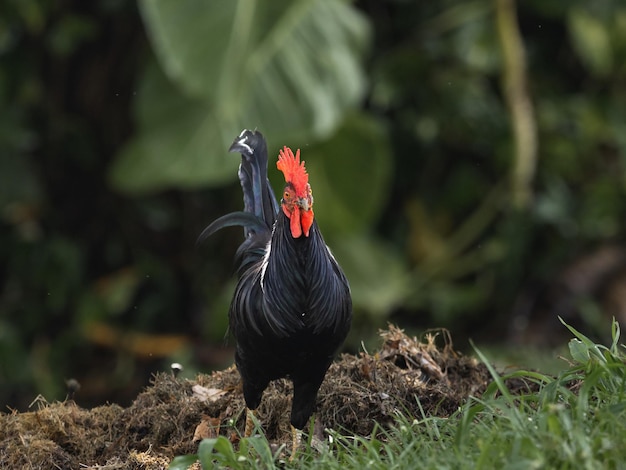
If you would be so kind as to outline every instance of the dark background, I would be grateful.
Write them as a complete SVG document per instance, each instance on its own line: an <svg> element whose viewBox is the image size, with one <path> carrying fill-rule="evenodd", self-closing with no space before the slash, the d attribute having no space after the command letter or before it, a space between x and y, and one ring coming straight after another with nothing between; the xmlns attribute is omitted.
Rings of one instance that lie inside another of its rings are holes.
<svg viewBox="0 0 626 470"><path fill-rule="evenodd" d="M355 2L356 18L342 17L347 25L368 33L352 50L363 85L337 109L338 119L319 132L304 124L300 133L289 133L273 122L237 122L224 140L231 141L243 126L268 130L271 152L283 145L302 146L316 200L316 214L326 238L350 277L355 299L355 322L346 350L355 351L389 321L416 332L435 327L448 327L458 349L466 349L469 336L478 342L550 348L564 343L568 336L557 315L594 337L609 335L609 317L626 318L625 219L626 200L626 7L616 1L503 1L376 1ZM235 167L219 177L206 177L186 160L188 154L157 153L128 164L133 142L158 142L158 134L179 136L177 114L165 115L155 133L151 119L159 105L180 96L186 110L215 103L209 98L185 91L184 78L169 76L171 92L147 95L151 69L169 70L167 53L155 39L160 34L146 8L121 0L76 1L12 0L0 5L0 407L25 409L39 392L49 400L65 398L65 379L76 378L82 386L76 401L87 407L111 401L127 404L155 371L168 369L172 360L184 363L188 376L232 363L232 342L227 340L227 308L233 286L232 259L241 237L239 229L224 230L199 248L194 244L202 228L218 216L242 207ZM209 54L203 57L211 74L232 73ZM262 1L253 14L278 22L281 12L269 12ZM206 148L206 153L229 159L226 143ZM175 175L162 171L168 158L182 162ZM530 124L530 135L514 131L519 122ZM276 191L281 183L270 163ZM306 104L289 112L306 114Z"/></svg>

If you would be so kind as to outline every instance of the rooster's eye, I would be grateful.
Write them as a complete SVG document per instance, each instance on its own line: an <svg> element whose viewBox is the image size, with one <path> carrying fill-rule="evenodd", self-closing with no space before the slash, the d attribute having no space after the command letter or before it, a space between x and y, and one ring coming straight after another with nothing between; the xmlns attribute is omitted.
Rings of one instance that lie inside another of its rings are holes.
<svg viewBox="0 0 626 470"><path fill-rule="evenodd" d="M285 190L283 197L286 201L287 200L290 198L290 193L286 191Z"/></svg>

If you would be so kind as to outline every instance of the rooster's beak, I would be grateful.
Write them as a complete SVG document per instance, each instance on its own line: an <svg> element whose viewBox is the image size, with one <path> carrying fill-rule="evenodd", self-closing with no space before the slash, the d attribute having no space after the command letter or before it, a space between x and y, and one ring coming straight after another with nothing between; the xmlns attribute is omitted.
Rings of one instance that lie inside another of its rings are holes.
<svg viewBox="0 0 626 470"><path fill-rule="evenodd" d="M311 208L311 204L310 206L308 198L299 198L297 201L297 205L304 211L309 211Z"/></svg>

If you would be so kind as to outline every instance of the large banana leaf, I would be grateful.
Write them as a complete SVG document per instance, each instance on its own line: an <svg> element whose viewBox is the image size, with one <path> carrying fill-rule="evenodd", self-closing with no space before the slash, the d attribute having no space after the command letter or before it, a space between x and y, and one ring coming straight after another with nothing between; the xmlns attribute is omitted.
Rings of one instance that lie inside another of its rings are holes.
<svg viewBox="0 0 626 470"><path fill-rule="evenodd" d="M330 136L343 119L345 112L357 105L363 94L365 85L361 59L366 48L369 30L368 23L352 6L341 0L141 0L140 4L142 15L161 70L149 66L138 89L135 110L138 132L119 155L111 170L111 182L119 189L128 191L153 190L168 186L183 187L218 184L235 177L237 158L226 158L225 149L242 128L260 128L271 142L308 143Z"/></svg>
<svg viewBox="0 0 626 470"><path fill-rule="evenodd" d="M334 237L363 232L376 223L384 206L387 202L390 191L393 169L393 159L384 126L377 120L363 113L354 113L347 117L342 126L331 138L316 145L302 149L302 156L306 163L315 200L316 217L325 234L329 234ZM278 182L274 187L279 188L285 182Z"/></svg>

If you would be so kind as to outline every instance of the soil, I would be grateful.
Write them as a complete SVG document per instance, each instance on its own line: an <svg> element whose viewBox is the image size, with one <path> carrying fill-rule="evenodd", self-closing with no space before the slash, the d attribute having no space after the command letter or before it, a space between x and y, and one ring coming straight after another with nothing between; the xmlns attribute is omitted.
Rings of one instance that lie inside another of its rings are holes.
<svg viewBox="0 0 626 470"><path fill-rule="evenodd" d="M126 409L114 404L86 410L71 401L47 403L42 397L34 403L35 411L0 413L0 468L23 469L85 468L114 470L121 469L145 470L165 469L174 456L195 453L201 438L225 435L234 443L238 442L245 424L245 408L238 371L233 367L208 375L198 375L195 380L177 379L173 374L161 373L154 376L151 384ZM388 330L381 331L382 346L375 354L342 355L331 367L319 392L315 417L315 433L322 437L325 428L368 437L378 425L381 430L390 426L400 413L407 415L449 417L471 396L479 396L492 380L487 368L474 358L454 352L448 332L443 330L426 335L422 341L409 337L400 329L390 325ZM267 439L275 445L291 441L289 418L292 390L289 380L279 380L272 383L265 393L258 411L258 418ZM521 390L530 385L518 383L510 385Z"/></svg>

